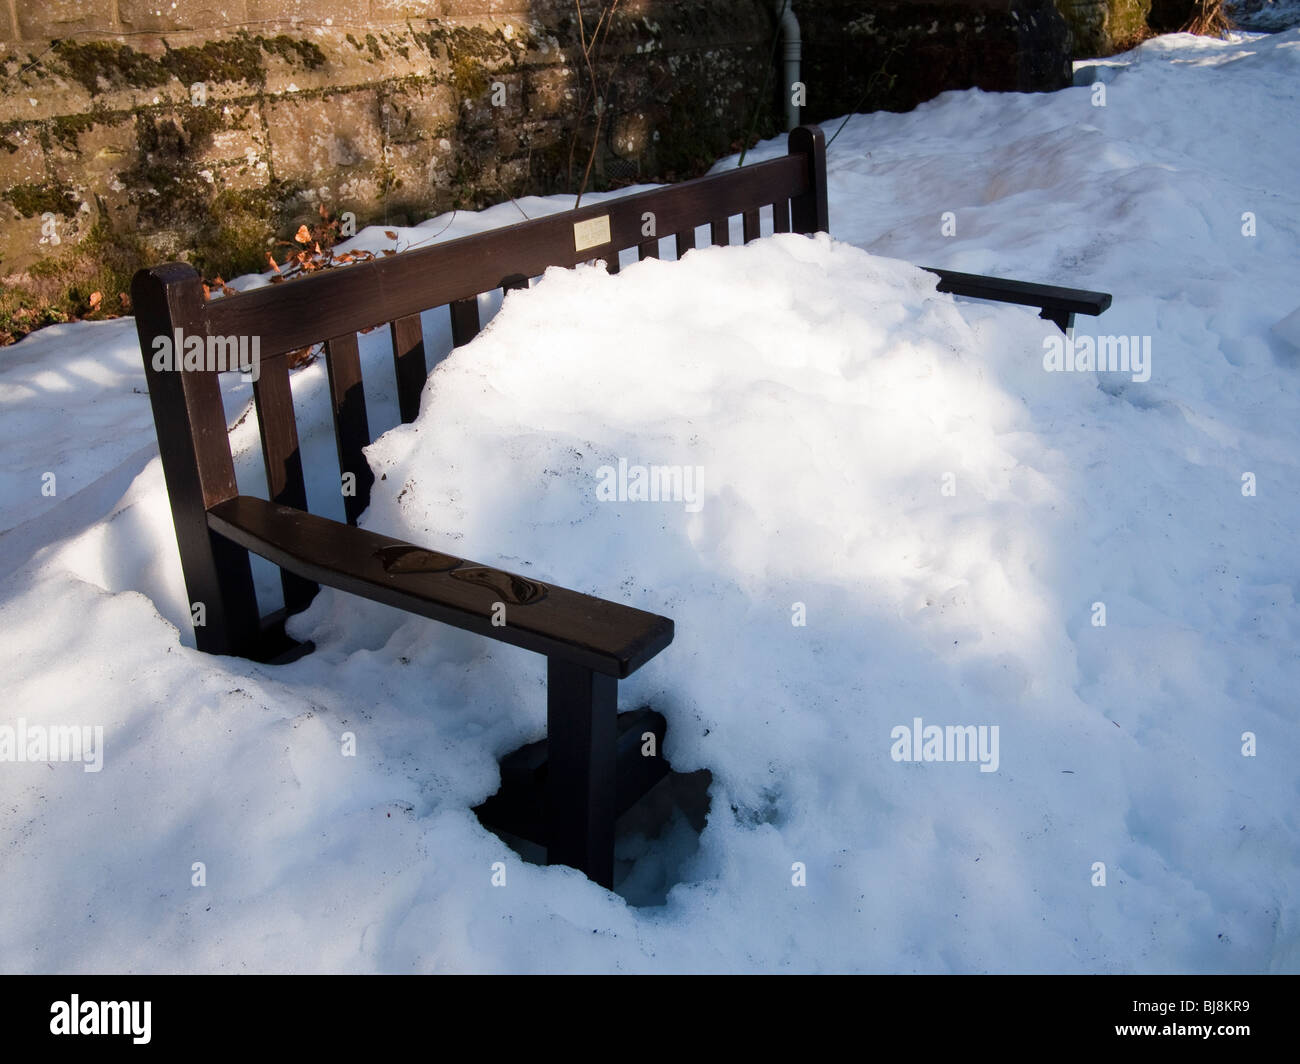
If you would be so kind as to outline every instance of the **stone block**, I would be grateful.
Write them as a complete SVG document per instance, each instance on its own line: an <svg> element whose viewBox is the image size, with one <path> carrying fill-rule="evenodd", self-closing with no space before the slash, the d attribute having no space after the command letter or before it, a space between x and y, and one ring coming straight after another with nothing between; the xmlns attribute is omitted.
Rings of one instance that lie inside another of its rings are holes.
<svg viewBox="0 0 1300 1064"><path fill-rule="evenodd" d="M177 3L170 0L117 0L119 18L126 32L161 32L194 31L208 32L226 29L248 22L246 0L183 0Z"/></svg>
<svg viewBox="0 0 1300 1064"><path fill-rule="evenodd" d="M440 18L443 14L446 4L438 0L368 0L369 24L397 23L402 24L409 20L417 24L424 20ZM480 6L487 6L487 0L481 0ZM359 2L357 8L364 8Z"/></svg>
<svg viewBox="0 0 1300 1064"><path fill-rule="evenodd" d="M378 93L377 89L363 89L324 97L279 97L266 103L273 163L277 177L316 188L323 183L356 182L361 172L374 171L381 161L383 143L380 125Z"/></svg>
<svg viewBox="0 0 1300 1064"><path fill-rule="evenodd" d="M23 41L36 41L67 37L74 34L115 32L116 27L113 14L113 4L107 0L39 0L39 2L25 2L17 5L18 30Z"/></svg>
<svg viewBox="0 0 1300 1064"><path fill-rule="evenodd" d="M81 200L96 205L101 204L114 213L124 210L129 204L128 172L138 157L138 136L135 120L120 114L109 117L78 116L76 121L64 120L62 127L56 122L50 136L49 167L56 184L76 189Z"/></svg>
<svg viewBox="0 0 1300 1064"><path fill-rule="evenodd" d="M248 12L247 17L249 21L268 24L301 22L332 26L349 20L349 8L360 5L341 4L336 0L246 0Z"/></svg>
<svg viewBox="0 0 1300 1064"><path fill-rule="evenodd" d="M28 123L0 134L0 196L12 186L44 183L47 178L46 162L39 123Z"/></svg>
<svg viewBox="0 0 1300 1064"><path fill-rule="evenodd" d="M446 17L466 20L470 19L497 20L504 15L530 15L535 4L527 0L443 0L439 5L442 15ZM372 10L381 4L385 4L389 0L371 0Z"/></svg>

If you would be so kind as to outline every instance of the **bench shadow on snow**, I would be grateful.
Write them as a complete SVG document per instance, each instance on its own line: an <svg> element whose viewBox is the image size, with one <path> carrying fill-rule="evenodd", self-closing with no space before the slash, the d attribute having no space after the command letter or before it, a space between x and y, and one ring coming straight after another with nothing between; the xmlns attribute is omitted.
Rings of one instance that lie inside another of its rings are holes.
<svg viewBox="0 0 1300 1064"><path fill-rule="evenodd" d="M616 821L615 862L613 891L634 907L665 906L671 887L685 880L685 867L697 852L710 809L709 789L713 775L706 769L685 773L670 771ZM474 809L481 822L526 862L542 865L547 864L545 848L483 820L499 793ZM544 753L545 741L526 746L501 759L503 780L510 776L512 764ZM625 712L620 718L637 715Z"/></svg>

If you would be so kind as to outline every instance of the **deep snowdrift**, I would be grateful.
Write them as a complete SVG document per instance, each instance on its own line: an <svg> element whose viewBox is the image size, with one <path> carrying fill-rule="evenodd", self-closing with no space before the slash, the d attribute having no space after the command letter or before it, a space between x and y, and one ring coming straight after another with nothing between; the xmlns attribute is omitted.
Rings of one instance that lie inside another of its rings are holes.
<svg viewBox="0 0 1300 1064"><path fill-rule="evenodd" d="M713 771L712 814L697 848L682 824L633 874L680 880L663 907L633 908L570 871L523 864L468 811L498 786L497 757L542 733L542 659L326 591L295 626L320 649L277 670L193 652L131 322L49 329L0 355L7 432L0 563L7 708L0 723L103 725L103 771L64 764L0 763L0 832L5 860L0 966L7 970L1300 970L1297 666L1297 353L1270 328L1296 308L1299 32L1230 43L1163 37L1113 64L1106 108L1092 108L1087 86L1044 97L950 94L908 115L855 116L831 148L831 227L838 240L787 237L603 271L552 271L430 375L419 420L376 441L369 526L672 616L676 643L622 687L625 708L648 702L667 715L673 767ZM1055 330L1026 310L952 301L903 260L1109 289L1116 305L1078 332L1151 337L1151 374L1043 371L1044 342ZM894 729L923 725L998 726L997 764L899 761ZM696 502L601 501L602 466L699 468ZM232 380L228 404L244 489L261 491L246 391ZM308 448L333 447L322 429L324 369L317 363L295 382ZM395 421L382 332L362 337L375 423ZM453 224L440 238L518 218L509 205ZM328 477L308 487L319 509L331 506ZM431 343L446 351L446 322L429 315ZM40 495L41 472L58 474L56 497ZM940 236L942 212L956 213L957 237ZM491 886L492 862L506 861L507 886ZM340 756L342 733L356 733L357 757ZM1242 236L1242 212L1257 213L1257 236ZM1245 731L1258 735L1258 756L1241 756ZM426 240L446 218L400 234ZM568 203L521 200L530 215Z"/></svg>

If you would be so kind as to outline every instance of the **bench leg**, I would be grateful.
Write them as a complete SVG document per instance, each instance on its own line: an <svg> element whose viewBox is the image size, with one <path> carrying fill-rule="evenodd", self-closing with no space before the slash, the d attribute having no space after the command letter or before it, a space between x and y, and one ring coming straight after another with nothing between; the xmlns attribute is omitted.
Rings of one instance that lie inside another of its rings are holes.
<svg viewBox="0 0 1300 1064"><path fill-rule="evenodd" d="M1058 310L1050 310L1045 308L1040 311L1039 318L1051 321L1059 327L1063 333L1068 334L1074 328L1075 320L1075 313Z"/></svg>
<svg viewBox="0 0 1300 1064"><path fill-rule="evenodd" d="M612 889L616 791L615 764L617 701L617 679L553 657L548 658L548 735L547 806L548 864L565 864L578 869L599 885Z"/></svg>

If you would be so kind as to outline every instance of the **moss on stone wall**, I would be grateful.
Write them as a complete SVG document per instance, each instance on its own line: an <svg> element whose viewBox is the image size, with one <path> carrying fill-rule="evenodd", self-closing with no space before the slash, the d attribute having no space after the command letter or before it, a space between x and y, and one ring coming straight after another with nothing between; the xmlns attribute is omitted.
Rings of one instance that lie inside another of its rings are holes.
<svg viewBox="0 0 1300 1064"><path fill-rule="evenodd" d="M272 38L255 37L261 47L269 54L277 55L288 62L296 62L305 68L311 70L324 66L327 60L324 52L316 43L305 38L295 38L282 33Z"/></svg>
<svg viewBox="0 0 1300 1064"><path fill-rule="evenodd" d="M79 137L93 128L103 118L94 114L59 115L49 121L48 128L51 139L66 151L76 152Z"/></svg>
<svg viewBox="0 0 1300 1064"><path fill-rule="evenodd" d="M114 41L97 41L79 42L71 40L55 41L52 47L54 53L62 63L69 77L80 84L93 96L107 89L127 87L146 88L162 86L171 76L155 59L128 46Z"/></svg>
<svg viewBox="0 0 1300 1064"><path fill-rule="evenodd" d="M17 212L25 218L38 217L46 213L53 213L68 218L74 217L77 210L77 201L72 190L65 186L45 184L24 184L12 186L5 190L0 198L11 204Z"/></svg>
<svg viewBox="0 0 1300 1064"><path fill-rule="evenodd" d="M267 269L266 254L273 248L276 238L296 227L290 225L294 199L301 189L276 182L270 186L245 190L225 190L218 194L195 229L190 260L206 277L219 275L227 277Z"/></svg>
<svg viewBox="0 0 1300 1064"><path fill-rule="evenodd" d="M1151 0L1108 0L1108 13L1106 28L1112 47L1115 51L1122 51L1133 47L1152 34L1146 22L1151 8Z"/></svg>
<svg viewBox="0 0 1300 1064"><path fill-rule="evenodd" d="M1152 34L1147 23L1153 0L1055 0L1056 6L1070 28L1072 35L1071 57L1076 59L1102 57L1129 49Z"/></svg>
<svg viewBox="0 0 1300 1064"><path fill-rule="evenodd" d="M101 221L95 224L81 241L67 246L59 253L34 264L26 274L23 284L0 287L0 344L9 343L38 328L85 317L114 315L129 311L130 282L137 270L159 264L163 258L152 250L133 232L114 231Z"/></svg>
<svg viewBox="0 0 1300 1064"><path fill-rule="evenodd" d="M488 79L481 62L468 55L461 55L453 63L450 76L450 82L462 98L472 98L482 96L487 89Z"/></svg>
<svg viewBox="0 0 1300 1064"><path fill-rule="evenodd" d="M167 229L192 224L194 218L206 212L211 198L211 190L199 171L195 154L205 139L211 136L215 115L201 108L188 108L174 115L137 114L136 119L137 149L133 163L122 172L121 179L138 211L138 220L149 228ZM187 128L187 119L194 127Z"/></svg>
<svg viewBox="0 0 1300 1064"><path fill-rule="evenodd" d="M245 83L261 86L266 82L266 55L272 55L310 70L325 65L326 56L316 43L282 34L270 38L239 31L231 36L194 45L172 48L164 41L164 54L153 56L136 50L129 45L113 41L58 41L52 46L68 77L80 84L93 96L118 88L150 88L164 86L174 77L186 86L196 83Z"/></svg>

